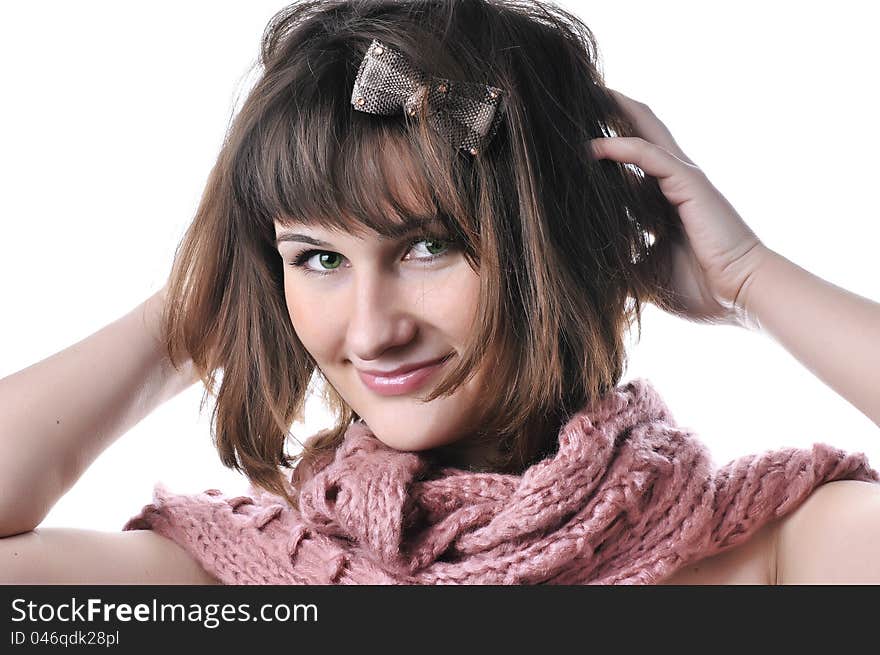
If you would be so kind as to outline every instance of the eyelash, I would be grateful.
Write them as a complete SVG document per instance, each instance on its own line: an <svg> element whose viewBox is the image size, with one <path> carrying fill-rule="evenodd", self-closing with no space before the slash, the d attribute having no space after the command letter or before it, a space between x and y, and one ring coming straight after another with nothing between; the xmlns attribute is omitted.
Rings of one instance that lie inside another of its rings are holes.
<svg viewBox="0 0 880 655"><path fill-rule="evenodd" d="M424 235L419 238L413 240L408 244L407 253L413 246L426 241L439 241L447 246L446 250L439 254L417 258L420 262L431 263L439 259L449 255L456 250L457 244L453 239L445 237L432 235ZM298 254L289 265L301 269L305 274L309 275L326 276L334 273L337 269L322 271L311 269L305 266L305 262L316 254L339 254L332 251L313 249L308 249Z"/></svg>

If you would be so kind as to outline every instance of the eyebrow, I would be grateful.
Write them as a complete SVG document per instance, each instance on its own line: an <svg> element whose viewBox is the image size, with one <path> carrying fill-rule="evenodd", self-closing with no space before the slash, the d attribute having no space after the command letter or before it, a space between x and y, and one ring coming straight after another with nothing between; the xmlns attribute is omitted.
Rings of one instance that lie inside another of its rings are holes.
<svg viewBox="0 0 880 655"><path fill-rule="evenodd" d="M379 239L384 241L400 239L404 237L424 229L433 224L440 222L438 216L434 215L430 216L420 216L408 217L404 223L389 225L387 229L388 235L379 235ZM280 232L277 236L275 242L276 249L283 242L291 241L296 242L301 242L321 247L331 247L333 245L307 235L286 230Z"/></svg>

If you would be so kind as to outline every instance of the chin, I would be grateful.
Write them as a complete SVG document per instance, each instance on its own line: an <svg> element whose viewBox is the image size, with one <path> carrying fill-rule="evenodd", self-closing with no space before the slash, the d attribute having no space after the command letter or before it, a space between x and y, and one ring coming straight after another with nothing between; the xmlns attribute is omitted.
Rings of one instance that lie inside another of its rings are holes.
<svg viewBox="0 0 880 655"><path fill-rule="evenodd" d="M403 451L422 451L451 443L462 437L457 418L441 411L430 411L436 408L414 406L410 411L390 410L372 420L370 416L361 415L366 425L378 439L391 448ZM440 416L431 416L436 413Z"/></svg>
<svg viewBox="0 0 880 655"><path fill-rule="evenodd" d="M444 396L423 404L415 395L381 398L360 388L354 390L350 396L355 402L351 404L366 425L378 439L391 448L403 451L423 451L451 444L465 437L476 422L482 389L481 372L449 396ZM421 395L425 396L425 390L421 390Z"/></svg>

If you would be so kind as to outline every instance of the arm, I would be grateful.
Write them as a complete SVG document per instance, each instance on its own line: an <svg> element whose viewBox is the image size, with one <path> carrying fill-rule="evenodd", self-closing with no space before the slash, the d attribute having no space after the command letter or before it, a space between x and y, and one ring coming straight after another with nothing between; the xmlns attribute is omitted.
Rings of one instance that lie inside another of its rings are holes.
<svg viewBox="0 0 880 655"><path fill-rule="evenodd" d="M637 137L603 137L591 139L592 156L635 165L658 180L661 190L677 211L688 239L672 244L674 255L670 281L673 313L698 322L742 325L765 330L813 373L880 426L880 305L825 281L764 246L736 210L680 148L666 126L648 106L611 89L616 102L631 121Z"/></svg>
<svg viewBox="0 0 880 655"><path fill-rule="evenodd" d="M180 546L173 541L152 531L103 532L91 530L62 528L38 528L32 531L0 539L0 584L165 584L210 585L220 584L219 580L209 573Z"/></svg>
<svg viewBox="0 0 880 655"><path fill-rule="evenodd" d="M836 286L810 273L774 251L764 248L761 261L741 291L746 327L759 329L768 333L814 374L880 427L880 304Z"/></svg>
<svg viewBox="0 0 880 655"><path fill-rule="evenodd" d="M125 315L79 342L35 364L0 380L0 537L31 530L39 524L61 496L66 493L101 452L159 405L192 384L196 379L189 364L179 372L172 367L160 340L161 310L166 290L162 289Z"/></svg>

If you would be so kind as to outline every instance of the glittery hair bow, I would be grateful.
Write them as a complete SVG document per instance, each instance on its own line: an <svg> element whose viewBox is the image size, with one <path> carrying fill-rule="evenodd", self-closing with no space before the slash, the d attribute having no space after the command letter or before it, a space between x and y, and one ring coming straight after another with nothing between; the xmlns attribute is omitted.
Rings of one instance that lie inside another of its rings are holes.
<svg viewBox="0 0 880 655"><path fill-rule="evenodd" d="M473 155L483 150L495 134L503 114L503 90L488 85L450 80L429 75L418 69L400 52L374 39L368 48L355 79L351 100L354 109L372 114L391 115L402 112L416 117L422 104L427 103L426 116L434 129L457 148L463 148Z"/></svg>

